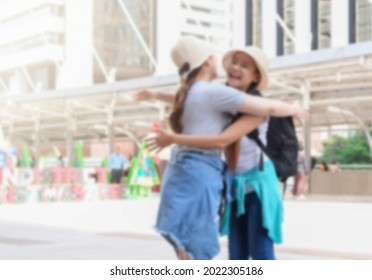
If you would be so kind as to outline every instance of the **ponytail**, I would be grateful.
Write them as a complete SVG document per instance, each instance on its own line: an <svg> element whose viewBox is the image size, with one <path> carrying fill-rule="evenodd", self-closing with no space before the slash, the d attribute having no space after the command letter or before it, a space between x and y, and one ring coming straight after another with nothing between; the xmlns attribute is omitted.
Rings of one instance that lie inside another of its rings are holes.
<svg viewBox="0 0 372 280"><path fill-rule="evenodd" d="M196 77L199 73L202 67L200 67L193 70L187 75L185 80L182 81L181 85L176 94L173 106L172 111L169 117L169 122L172 129L175 133L182 133L183 127L181 121L184 109L184 104L187 97L188 92L190 88L195 81ZM182 75L189 70L188 64L184 64L184 66L180 69L179 73L182 78Z"/></svg>

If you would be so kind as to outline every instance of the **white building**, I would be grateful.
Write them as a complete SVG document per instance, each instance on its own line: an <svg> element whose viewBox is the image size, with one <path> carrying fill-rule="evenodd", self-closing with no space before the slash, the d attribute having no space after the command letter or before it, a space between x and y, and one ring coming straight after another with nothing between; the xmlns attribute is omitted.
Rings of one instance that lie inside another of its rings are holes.
<svg viewBox="0 0 372 280"><path fill-rule="evenodd" d="M170 50L180 35L193 35L210 42L216 45L218 50L221 52L232 46L237 45L242 40L243 36L237 37L234 32L243 27L242 19L244 15L240 13L242 5L244 8L244 0L206 0L202 1L194 0L157 0L157 36L156 56L158 62L156 75L175 73L174 67L169 57Z"/></svg>
<svg viewBox="0 0 372 280"><path fill-rule="evenodd" d="M83 86L143 76L174 73L175 69L170 60L169 51L171 47L181 34L191 34L215 43L222 49L233 45L232 24L233 0L210 0L206 1L186 0L86 0L82 1L68 0L1 0L0 8L0 92L22 93Z"/></svg>

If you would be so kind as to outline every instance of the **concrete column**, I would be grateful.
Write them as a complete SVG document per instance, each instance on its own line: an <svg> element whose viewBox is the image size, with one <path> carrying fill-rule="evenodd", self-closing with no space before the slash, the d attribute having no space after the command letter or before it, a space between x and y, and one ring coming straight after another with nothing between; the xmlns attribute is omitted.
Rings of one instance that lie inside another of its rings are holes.
<svg viewBox="0 0 372 280"><path fill-rule="evenodd" d="M71 167L73 165L74 147L74 137L76 130L76 121L74 118L70 117L68 120L68 124L66 133L67 151L67 166Z"/></svg>
<svg viewBox="0 0 372 280"><path fill-rule="evenodd" d="M157 36L156 45L156 59L158 63L158 67L155 74L160 75L173 74L178 72L172 61L170 56L171 50L181 35L181 22L182 18L181 7L181 0L157 0L156 10L157 14L156 19L156 32Z"/></svg>
<svg viewBox="0 0 372 280"><path fill-rule="evenodd" d="M162 129L169 129L168 115L166 113L166 108L164 105L163 107L159 109L159 118L160 124Z"/></svg>
<svg viewBox="0 0 372 280"><path fill-rule="evenodd" d="M72 131L68 130L66 133L67 151L67 156L66 154L67 160L67 166L71 167L73 165L74 147L74 134Z"/></svg>
<svg viewBox="0 0 372 280"><path fill-rule="evenodd" d="M0 125L0 148L4 148L6 147L6 143L4 134L4 130L2 125Z"/></svg>
<svg viewBox="0 0 372 280"><path fill-rule="evenodd" d="M7 148L13 147L17 144L16 141L17 140L14 135L14 124L15 123L11 122L8 127L8 134L6 138L5 142L7 142L8 146ZM20 159L20 155L21 151L18 151L18 155L15 157L16 156L12 156L12 161L13 167L16 167L19 160Z"/></svg>
<svg viewBox="0 0 372 280"><path fill-rule="evenodd" d="M327 135L329 139L332 135L332 125L329 125L327 130L327 134L329 135Z"/></svg>
<svg viewBox="0 0 372 280"><path fill-rule="evenodd" d="M93 82L93 54L92 50L93 42L93 1L87 1L65 0L65 42L64 49L65 59L58 76L57 81L57 88L85 86L91 85Z"/></svg>
<svg viewBox="0 0 372 280"><path fill-rule="evenodd" d="M309 121L305 123L304 128L304 145L305 157L307 165L310 169L311 163L311 118ZM311 95L309 83L305 82L302 87L303 93L303 106L308 110L310 110ZM311 176L309 176L308 179L308 192L311 193Z"/></svg>
<svg viewBox="0 0 372 280"><path fill-rule="evenodd" d="M109 155L114 152L114 144L115 146L114 140L115 142L114 135L114 131L113 116L113 110L110 110L108 113L108 145Z"/></svg>
<svg viewBox="0 0 372 280"><path fill-rule="evenodd" d="M8 127L8 136L6 140L10 146L13 146L14 144L14 134L13 129L14 131L14 126L13 122L11 122Z"/></svg>
<svg viewBox="0 0 372 280"><path fill-rule="evenodd" d="M276 18L277 10L276 12L277 6L277 0L262 0L262 31L263 29L262 36L262 48L270 58L272 57L276 57L277 55L276 51L277 47L277 23Z"/></svg>
<svg viewBox="0 0 372 280"><path fill-rule="evenodd" d="M14 94L20 94L25 93L30 91L30 88L28 84L25 76L22 72L21 70L15 70L13 76L12 74L9 80L9 93Z"/></svg>
<svg viewBox="0 0 372 280"><path fill-rule="evenodd" d="M233 3L232 10L233 8L233 15L232 19L233 23L232 36L232 45L236 47L236 46L240 47L245 46L246 40L246 1L248 0L234 0Z"/></svg>
<svg viewBox="0 0 372 280"><path fill-rule="evenodd" d="M311 40L312 36L311 31L311 0L303 0L299 1L295 1L294 6L295 4L295 30L294 34L296 39L295 44L295 53L300 53L307 52L311 51ZM313 35L316 36L316 34Z"/></svg>
<svg viewBox="0 0 372 280"><path fill-rule="evenodd" d="M37 167L39 166L40 152L40 118L37 118L35 122L35 126L34 131L35 135L34 142L35 152L34 156L35 162L35 167Z"/></svg>
<svg viewBox="0 0 372 280"><path fill-rule="evenodd" d="M331 47L339 47L348 45L349 37L349 6L348 4L349 0L338 0L336 1L331 1Z"/></svg>

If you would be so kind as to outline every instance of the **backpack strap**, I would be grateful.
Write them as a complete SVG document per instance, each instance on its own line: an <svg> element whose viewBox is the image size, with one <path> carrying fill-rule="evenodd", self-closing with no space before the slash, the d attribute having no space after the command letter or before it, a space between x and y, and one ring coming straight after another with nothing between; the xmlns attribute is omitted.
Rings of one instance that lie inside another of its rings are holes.
<svg viewBox="0 0 372 280"><path fill-rule="evenodd" d="M259 164L259 170L262 171L263 171L264 168L263 163L263 153L265 153L267 157L271 158L268 151L266 147L263 143L259 137L259 132L257 128L248 134L246 136L255 142L261 150ZM249 90L248 88L248 92L250 95L262 97L262 96L261 92L255 89L253 90Z"/></svg>
<svg viewBox="0 0 372 280"><path fill-rule="evenodd" d="M265 153L270 159L270 156L266 147L263 143L259 137L259 133L257 128L251 132L248 135L247 133L247 137L254 141L260 149L261 150L259 164L259 170L262 171L263 171L263 153Z"/></svg>
<svg viewBox="0 0 372 280"><path fill-rule="evenodd" d="M263 171L264 167L263 166L263 154L262 150L260 154L259 169L261 171Z"/></svg>

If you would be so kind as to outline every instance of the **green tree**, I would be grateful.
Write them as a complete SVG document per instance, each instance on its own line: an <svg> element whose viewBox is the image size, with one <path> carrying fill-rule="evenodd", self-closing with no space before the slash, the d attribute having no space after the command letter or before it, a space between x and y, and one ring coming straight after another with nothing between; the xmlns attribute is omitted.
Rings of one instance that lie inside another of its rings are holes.
<svg viewBox="0 0 372 280"><path fill-rule="evenodd" d="M329 163L335 161L337 161L343 164L363 164L372 163L369 146L368 145L367 139L363 133L358 133L353 136L348 138L344 138L339 136L333 136L324 143L324 151L323 156L319 159Z"/></svg>

